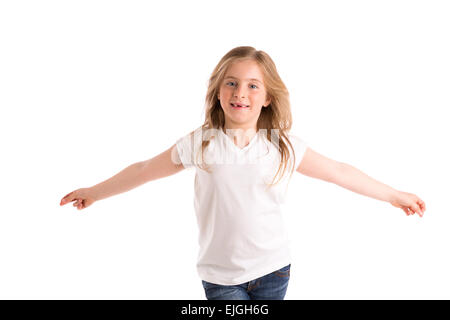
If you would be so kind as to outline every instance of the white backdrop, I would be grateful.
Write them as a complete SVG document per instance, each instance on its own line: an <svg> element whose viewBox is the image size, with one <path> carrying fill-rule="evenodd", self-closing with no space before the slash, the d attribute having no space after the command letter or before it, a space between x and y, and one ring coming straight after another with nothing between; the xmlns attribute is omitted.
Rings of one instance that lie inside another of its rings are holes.
<svg viewBox="0 0 450 320"><path fill-rule="evenodd" d="M286 299L448 299L450 284L448 191L450 79L450 6L447 1L227 1L0 1L0 89L2 153L1 162L0 257L0 299L206 299L195 267L198 250L196 221L193 203L194 170L186 170L96 203L80 212L70 204L60 208L59 199L76 188L89 187L110 177L131 164L156 156L203 122L205 94L210 73L223 55L236 46L249 45L270 54L290 92L294 122L292 132L308 142L311 148L328 157L351 164L376 179L402 191L415 193L427 203L424 217L408 216L399 208L295 172L288 194L284 215L291 239L292 261L291 277Z"/></svg>

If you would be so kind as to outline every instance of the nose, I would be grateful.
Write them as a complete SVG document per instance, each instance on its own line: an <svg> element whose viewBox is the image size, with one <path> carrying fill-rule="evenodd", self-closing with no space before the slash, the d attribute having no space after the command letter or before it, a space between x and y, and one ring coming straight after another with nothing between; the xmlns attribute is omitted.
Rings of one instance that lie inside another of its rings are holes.
<svg viewBox="0 0 450 320"><path fill-rule="evenodd" d="M234 96L240 98L246 97L245 96L245 88L242 86L236 86L235 90L234 91Z"/></svg>

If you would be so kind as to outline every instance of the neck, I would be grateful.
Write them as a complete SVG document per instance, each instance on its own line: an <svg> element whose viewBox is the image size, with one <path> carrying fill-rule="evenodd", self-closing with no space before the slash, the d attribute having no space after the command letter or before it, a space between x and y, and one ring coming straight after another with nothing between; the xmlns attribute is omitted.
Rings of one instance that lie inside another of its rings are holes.
<svg viewBox="0 0 450 320"><path fill-rule="evenodd" d="M228 130L240 133L241 132L246 133L244 132L251 133L256 133L257 131L257 130L256 126L238 126L225 124L223 128L223 130L225 133L227 129Z"/></svg>
<svg viewBox="0 0 450 320"><path fill-rule="evenodd" d="M223 132L232 138L235 144L241 147L248 145L249 143L255 135L257 131L257 129L253 127L248 128L236 127L232 128L225 126L224 125Z"/></svg>

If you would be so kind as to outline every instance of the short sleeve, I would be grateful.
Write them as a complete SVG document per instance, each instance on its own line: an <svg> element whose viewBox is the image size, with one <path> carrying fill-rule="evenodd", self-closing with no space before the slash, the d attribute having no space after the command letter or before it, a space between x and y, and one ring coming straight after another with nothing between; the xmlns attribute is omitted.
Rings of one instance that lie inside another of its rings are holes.
<svg viewBox="0 0 450 320"><path fill-rule="evenodd" d="M307 149L308 145L305 141L297 136L290 134L288 135L289 139L293 147L295 154L295 165L294 170L296 170L300 164Z"/></svg>
<svg viewBox="0 0 450 320"><path fill-rule="evenodd" d="M201 126L192 132L180 138L176 142L176 146L180 160L184 167L188 169L195 167L194 151L197 150L202 138L201 133Z"/></svg>
<svg viewBox="0 0 450 320"><path fill-rule="evenodd" d="M176 141L176 147L178 152L179 158L181 162L186 169L194 167L193 166L192 157L192 153L193 147L191 142L191 138L192 134L187 135L180 138Z"/></svg>

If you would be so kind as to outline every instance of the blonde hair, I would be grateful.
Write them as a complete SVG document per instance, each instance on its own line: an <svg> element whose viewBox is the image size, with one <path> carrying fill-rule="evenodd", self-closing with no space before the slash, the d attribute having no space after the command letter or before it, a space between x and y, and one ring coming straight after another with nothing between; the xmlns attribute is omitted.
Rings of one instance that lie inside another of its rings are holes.
<svg viewBox="0 0 450 320"><path fill-rule="evenodd" d="M258 64L263 74L263 80L268 97L270 97L271 103L266 107L262 108L257 123L257 132L260 129L267 129L267 139L275 145L280 153L281 159L279 167L274 177L270 186L280 182L286 170L288 160L290 156L290 152L285 142L286 141L289 145L293 153L293 158L292 167L294 167L295 161L295 153L287 133L291 130L292 119L289 96L289 92L278 74L275 64L268 54L261 50L257 50L250 46L239 46L231 50L225 54L214 69L210 77L205 102L205 120L201 128L202 130L215 129L223 129L225 122L224 113L218 98L219 89L224 79L226 71L233 63L244 60L253 60ZM276 144L271 137L272 129L280 135ZM209 144L210 140L204 140L201 147L202 159L204 150ZM200 168L210 172L207 167L199 165ZM295 169L292 168L289 178L290 179ZM275 179L279 175L277 183L273 183Z"/></svg>

